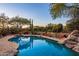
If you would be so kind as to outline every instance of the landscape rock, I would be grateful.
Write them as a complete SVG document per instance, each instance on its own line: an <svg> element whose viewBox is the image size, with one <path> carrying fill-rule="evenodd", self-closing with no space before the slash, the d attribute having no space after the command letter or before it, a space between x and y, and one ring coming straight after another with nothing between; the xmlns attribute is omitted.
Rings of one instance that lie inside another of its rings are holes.
<svg viewBox="0 0 79 59"><path fill-rule="evenodd" d="M65 45L69 48L73 48L71 49L77 52L79 52L79 31L78 30L74 30L74 31L70 33L68 37L66 38Z"/></svg>
<svg viewBox="0 0 79 59"><path fill-rule="evenodd" d="M74 52L79 52L79 42L72 50L76 51Z"/></svg>

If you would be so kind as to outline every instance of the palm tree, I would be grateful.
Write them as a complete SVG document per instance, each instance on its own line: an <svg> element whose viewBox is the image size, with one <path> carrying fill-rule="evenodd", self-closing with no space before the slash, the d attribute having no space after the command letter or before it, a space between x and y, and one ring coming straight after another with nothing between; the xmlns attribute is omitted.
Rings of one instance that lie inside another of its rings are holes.
<svg viewBox="0 0 79 59"><path fill-rule="evenodd" d="M68 16L72 18L79 18L79 4L74 4L76 3L72 4L74 3L71 4L65 3L53 3L55 4L50 4L50 12L51 16L55 19L59 17L65 16L69 17Z"/></svg>

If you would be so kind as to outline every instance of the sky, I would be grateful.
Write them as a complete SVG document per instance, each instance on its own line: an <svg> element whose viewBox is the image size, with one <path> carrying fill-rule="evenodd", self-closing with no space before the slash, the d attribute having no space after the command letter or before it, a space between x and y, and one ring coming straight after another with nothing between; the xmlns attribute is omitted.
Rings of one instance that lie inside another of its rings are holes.
<svg viewBox="0 0 79 59"><path fill-rule="evenodd" d="M13 4L15 3L11 4L13 3L1 3L0 6L0 13L5 13L5 15L10 17L10 18L15 16L19 16L24 17L30 19L30 18L33 19L33 22L35 26L45 26L50 23L55 24L56 24L60 23L65 24L66 22L69 18L66 17L58 18L54 20L52 18L50 14L50 8L49 10L50 5L49 7L50 4L46 3L19 3Z"/></svg>

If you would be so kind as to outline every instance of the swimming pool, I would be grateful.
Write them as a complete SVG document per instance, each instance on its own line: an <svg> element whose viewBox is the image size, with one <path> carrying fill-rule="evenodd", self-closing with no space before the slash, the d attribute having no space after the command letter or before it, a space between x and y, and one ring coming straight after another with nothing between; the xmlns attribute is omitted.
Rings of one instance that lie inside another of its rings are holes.
<svg viewBox="0 0 79 59"><path fill-rule="evenodd" d="M17 36L15 37L10 39L9 41L16 42L18 45L19 43L19 48L18 49L19 51L17 55L20 56L79 56L79 53L73 51L65 46L60 44L55 41L48 39L40 37L33 36L25 37Z"/></svg>

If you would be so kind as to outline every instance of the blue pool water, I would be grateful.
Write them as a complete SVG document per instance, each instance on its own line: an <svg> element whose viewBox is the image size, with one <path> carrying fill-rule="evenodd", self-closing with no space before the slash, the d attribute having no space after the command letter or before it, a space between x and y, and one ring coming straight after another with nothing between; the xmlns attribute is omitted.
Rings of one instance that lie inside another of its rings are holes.
<svg viewBox="0 0 79 59"><path fill-rule="evenodd" d="M28 37L21 37L17 36L11 39L10 40L10 41L15 42L18 44L19 44L19 49L18 47L19 53L16 55L21 56L78 56L79 54L79 53L75 52L68 48L63 45L59 44L55 41L52 41L52 40L39 37L32 37L34 36Z"/></svg>

